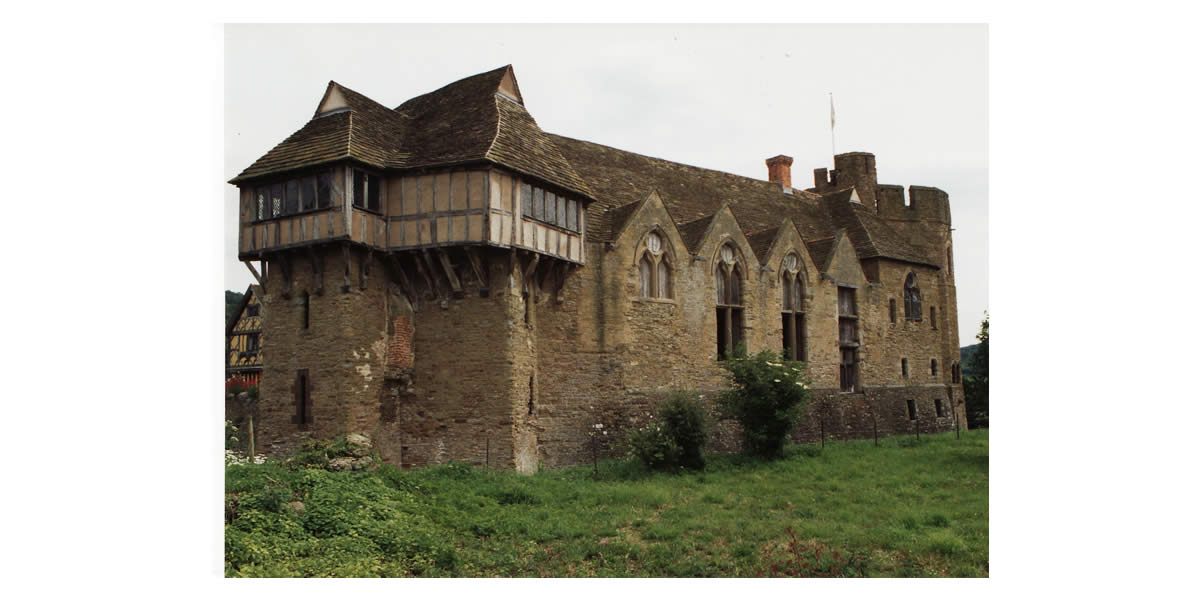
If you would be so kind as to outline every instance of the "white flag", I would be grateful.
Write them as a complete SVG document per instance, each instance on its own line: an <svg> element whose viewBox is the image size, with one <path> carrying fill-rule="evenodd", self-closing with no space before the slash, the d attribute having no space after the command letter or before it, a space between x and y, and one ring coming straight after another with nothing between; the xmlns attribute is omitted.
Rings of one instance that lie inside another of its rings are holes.
<svg viewBox="0 0 1200 600"><path fill-rule="evenodd" d="M834 128L835 122L835 115L832 92L830 95L830 109L831 129Z"/></svg>

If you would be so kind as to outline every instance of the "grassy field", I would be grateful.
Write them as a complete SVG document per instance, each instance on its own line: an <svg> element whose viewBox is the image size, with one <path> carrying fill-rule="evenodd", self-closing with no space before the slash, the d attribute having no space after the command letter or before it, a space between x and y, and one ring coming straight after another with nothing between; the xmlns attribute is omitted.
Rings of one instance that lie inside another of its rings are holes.
<svg viewBox="0 0 1200 600"><path fill-rule="evenodd" d="M318 470L290 470L279 463L227 467L226 576L687 577L746 577L780 575L915 577L988 577L988 431L982 430L953 434L885 439L877 449L870 440L790 447L784 461L759 462L728 455L710 455L708 468L702 473L651 474L623 461L602 462L598 479L589 467L543 472L531 477L454 465L404 472L387 466L370 473L334 473Z"/></svg>

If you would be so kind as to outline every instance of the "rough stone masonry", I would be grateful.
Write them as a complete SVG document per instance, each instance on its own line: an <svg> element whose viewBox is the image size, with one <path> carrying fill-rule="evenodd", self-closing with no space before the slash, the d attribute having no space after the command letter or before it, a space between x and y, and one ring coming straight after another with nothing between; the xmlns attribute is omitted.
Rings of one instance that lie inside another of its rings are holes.
<svg viewBox="0 0 1200 600"><path fill-rule="evenodd" d="M766 348L806 362L816 394L793 438L802 441L893 435L965 429L948 196L936 188L877 183L874 155L862 151L837 155L832 170L816 168L811 189L793 189L790 156L768 158L766 181L676 163L542 131L526 110L513 70L508 66L449 84L390 109L331 81L312 119L231 181L240 188L239 256L261 276L263 370L256 426L260 451L279 456L293 451L305 441L358 432L369 434L380 459L406 468L455 461L525 472L591 461L594 424L604 425L603 453L619 454L622 433L651 419L657 401L672 389L695 389L711 400L723 386L720 352L742 342L751 353ZM736 449L737 427L721 422L712 448Z"/></svg>

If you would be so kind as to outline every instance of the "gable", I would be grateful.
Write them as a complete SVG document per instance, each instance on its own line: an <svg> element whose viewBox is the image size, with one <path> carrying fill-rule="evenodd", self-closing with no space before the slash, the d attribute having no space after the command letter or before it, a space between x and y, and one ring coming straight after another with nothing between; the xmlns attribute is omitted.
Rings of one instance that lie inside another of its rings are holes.
<svg viewBox="0 0 1200 600"><path fill-rule="evenodd" d="M349 105L344 94L340 91L340 86L330 81L326 93L315 112L315 116L319 117L335 111L349 109Z"/></svg>
<svg viewBox="0 0 1200 600"><path fill-rule="evenodd" d="M858 287L866 286L867 279L853 245L843 231L839 231L835 238L829 260L829 264L826 274L833 278L837 285L846 285Z"/></svg>

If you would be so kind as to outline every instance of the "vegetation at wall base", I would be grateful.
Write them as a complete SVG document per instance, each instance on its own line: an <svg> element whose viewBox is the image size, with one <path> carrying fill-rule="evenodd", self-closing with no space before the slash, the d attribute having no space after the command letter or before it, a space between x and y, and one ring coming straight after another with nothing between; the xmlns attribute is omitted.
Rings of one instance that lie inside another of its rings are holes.
<svg viewBox="0 0 1200 600"><path fill-rule="evenodd" d="M226 467L226 575L232 577L755 577L779 576L988 577L988 431L923 435L920 444L901 444L911 435L882 439L877 449L870 440L827 442L824 449L809 445L787 446L779 460L769 461L741 455L709 454L703 471L650 472L634 460L603 460L596 479L590 465L526 475L453 464L405 472L386 464L373 471L333 472L273 462Z"/></svg>
<svg viewBox="0 0 1200 600"><path fill-rule="evenodd" d="M731 388L718 395L717 403L724 417L735 419L742 427L742 449L748 455L766 458L777 458L781 456L789 434L801 420L804 404L810 396L809 387L805 377L804 363L785 360L780 354L765 350L748 357L740 344L734 354L722 363Z"/></svg>

